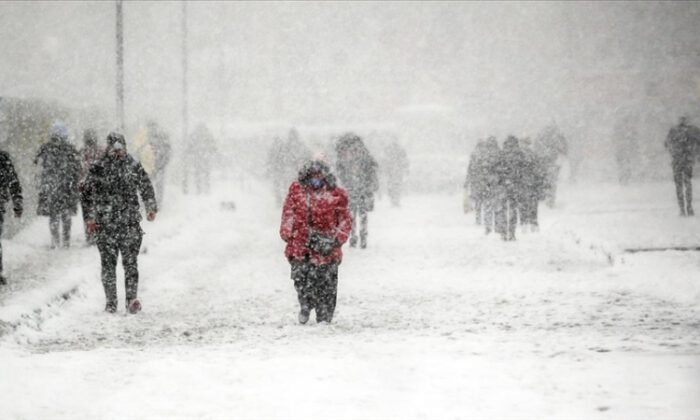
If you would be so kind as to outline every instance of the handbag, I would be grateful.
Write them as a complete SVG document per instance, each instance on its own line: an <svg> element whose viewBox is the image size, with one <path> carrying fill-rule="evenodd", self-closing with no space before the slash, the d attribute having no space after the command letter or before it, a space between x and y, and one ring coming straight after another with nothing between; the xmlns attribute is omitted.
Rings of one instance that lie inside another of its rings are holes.
<svg viewBox="0 0 700 420"><path fill-rule="evenodd" d="M307 212L307 222L309 229L308 238L306 243L306 247L324 256L330 255L337 246L337 242L335 238L312 229L311 216L310 193L307 192L306 196Z"/></svg>

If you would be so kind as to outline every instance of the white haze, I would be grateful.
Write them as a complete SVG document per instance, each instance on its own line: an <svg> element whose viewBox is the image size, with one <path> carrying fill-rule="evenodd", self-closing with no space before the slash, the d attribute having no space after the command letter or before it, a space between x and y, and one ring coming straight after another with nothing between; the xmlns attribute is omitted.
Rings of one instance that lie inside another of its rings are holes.
<svg viewBox="0 0 700 420"><path fill-rule="evenodd" d="M298 126L304 140L321 144L330 134L354 128L363 133L379 130L395 132L407 146L417 169L430 166L429 153L460 156L450 167L451 181L458 189L467 156L476 140L491 135L535 136L545 125L555 122L571 142L571 159L578 161L579 176L614 179L614 125L623 119L638 130L638 179L667 177L667 158L661 144L666 133L681 113L700 118L700 6L693 2L661 3L412 3L319 3L307 2L273 3L189 2L188 21L190 127L203 120L222 140L236 138L257 144L255 148L237 148L238 153L254 153L258 163L273 134L284 136L290 126ZM0 4L0 96L51 99L76 109L99 108L109 117L115 116L115 2L4 2ZM159 120L179 143L182 129L181 2L124 2L126 123L128 133L150 117Z"/></svg>

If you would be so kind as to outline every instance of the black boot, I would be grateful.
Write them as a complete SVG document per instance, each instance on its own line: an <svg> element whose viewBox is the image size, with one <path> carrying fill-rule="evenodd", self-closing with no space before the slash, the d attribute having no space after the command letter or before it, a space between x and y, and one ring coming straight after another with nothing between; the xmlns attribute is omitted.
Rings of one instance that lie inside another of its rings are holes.
<svg viewBox="0 0 700 420"><path fill-rule="evenodd" d="M105 312L112 313L116 313L117 309L117 302L107 302L105 308Z"/></svg>
<svg viewBox="0 0 700 420"><path fill-rule="evenodd" d="M310 315L310 310L308 306L302 306L300 312L298 316L298 320L301 325L305 324L308 322Z"/></svg>
<svg viewBox="0 0 700 420"><path fill-rule="evenodd" d="M7 279L2 275L0 275L0 285L7 285Z"/></svg>

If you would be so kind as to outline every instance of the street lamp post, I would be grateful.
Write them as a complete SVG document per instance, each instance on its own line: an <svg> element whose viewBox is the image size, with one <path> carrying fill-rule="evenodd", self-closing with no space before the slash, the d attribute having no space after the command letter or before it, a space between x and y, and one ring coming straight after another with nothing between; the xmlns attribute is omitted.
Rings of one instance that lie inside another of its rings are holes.
<svg viewBox="0 0 700 420"><path fill-rule="evenodd" d="M125 126L124 121L124 68L123 45L123 23L122 0L116 0L116 67L116 96L117 102L116 106L117 120L119 130L123 131Z"/></svg>
<svg viewBox="0 0 700 420"><path fill-rule="evenodd" d="M186 144L186 141L188 133L188 60L187 37L187 2L183 0L182 5L182 69L183 73L182 92L183 97L182 120L182 136L183 144Z"/></svg>

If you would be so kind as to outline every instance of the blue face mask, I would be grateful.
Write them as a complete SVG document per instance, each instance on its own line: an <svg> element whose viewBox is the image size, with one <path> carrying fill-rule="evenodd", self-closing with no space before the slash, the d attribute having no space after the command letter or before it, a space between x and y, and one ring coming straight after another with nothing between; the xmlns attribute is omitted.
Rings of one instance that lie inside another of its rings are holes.
<svg viewBox="0 0 700 420"><path fill-rule="evenodd" d="M309 182L312 187L316 189L320 188L324 185L324 181L322 178L312 177Z"/></svg>

